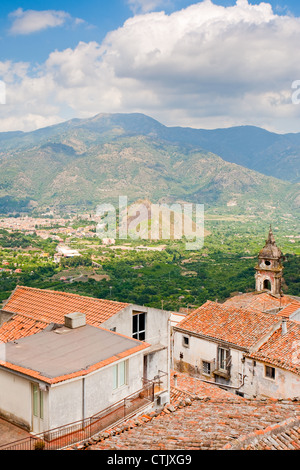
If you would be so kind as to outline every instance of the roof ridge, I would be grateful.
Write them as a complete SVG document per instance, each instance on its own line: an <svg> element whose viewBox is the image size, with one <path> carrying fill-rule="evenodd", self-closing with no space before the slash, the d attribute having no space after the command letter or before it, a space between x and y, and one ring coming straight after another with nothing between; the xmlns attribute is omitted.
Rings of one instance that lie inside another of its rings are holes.
<svg viewBox="0 0 300 470"><path fill-rule="evenodd" d="M116 301L109 299L98 298L86 296L79 294L71 293L69 292L57 291L49 289L41 289L33 287L27 286L20 286L18 285L15 290L14 293L19 289L32 290L34 290L40 292L45 292L57 295L60 295L72 297L77 297L82 299L86 299L101 302L106 302L120 304L125 305L129 305L129 303L118 301Z"/></svg>

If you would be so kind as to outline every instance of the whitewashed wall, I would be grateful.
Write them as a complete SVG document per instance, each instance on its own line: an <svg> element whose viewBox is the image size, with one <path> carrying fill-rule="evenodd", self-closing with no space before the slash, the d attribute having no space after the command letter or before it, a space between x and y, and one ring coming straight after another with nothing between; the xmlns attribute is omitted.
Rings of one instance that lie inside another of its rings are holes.
<svg viewBox="0 0 300 470"><path fill-rule="evenodd" d="M213 375L208 376L202 372L202 361L212 362L217 360L218 342L205 339L174 330L173 335L173 365L175 369L190 373L196 375L203 376L203 380L207 378L214 381ZM230 380L225 380L221 377L217 377L217 381L238 389L242 383L242 378L244 374L243 351L228 346L232 359L230 373ZM184 335L189 338L189 347L185 347L183 340ZM222 347L226 347L226 344L219 343Z"/></svg>
<svg viewBox="0 0 300 470"><path fill-rule="evenodd" d="M253 360L249 359L246 359L245 366L247 376L244 389L250 396L257 397L271 397L276 399L283 398L294 398L300 396L300 376L297 375L289 371L276 367L275 368L275 379L272 379L265 376L265 365L271 365L259 361L255 361L255 366Z"/></svg>
<svg viewBox="0 0 300 470"><path fill-rule="evenodd" d="M145 341L151 344L152 347L161 346L165 349L159 348L161 349L148 356L148 365L147 378L151 380L161 371L166 372L169 376L170 362L169 364L170 352L170 312L154 308L134 305L130 305L114 316L103 323L102 327L109 329L115 328L116 332L127 336L132 337L132 318L133 312L146 312L146 334ZM164 376L163 381L163 387L168 388L168 376Z"/></svg>
<svg viewBox="0 0 300 470"><path fill-rule="evenodd" d="M51 429L92 416L111 405L123 399L142 388L143 360L143 354L140 353L127 359L128 363L126 384L115 390L113 388L113 367L116 363L112 364L82 378L71 380L51 387L49 391L49 418L48 429Z"/></svg>
<svg viewBox="0 0 300 470"><path fill-rule="evenodd" d="M32 411L31 402L31 384L25 379L8 371L0 370L0 412L1 416L25 429L30 430L31 426Z"/></svg>
<svg viewBox="0 0 300 470"><path fill-rule="evenodd" d="M73 379L50 386L48 390L43 392L44 402L44 416L40 431L44 431L68 424L91 416L137 391L142 388L143 362L143 353L141 352L128 358L127 377L126 384L114 391L113 386L113 367L116 363L89 374L84 378ZM32 430L32 381L5 370L0 370L0 410L1 416L16 424L28 430Z"/></svg>

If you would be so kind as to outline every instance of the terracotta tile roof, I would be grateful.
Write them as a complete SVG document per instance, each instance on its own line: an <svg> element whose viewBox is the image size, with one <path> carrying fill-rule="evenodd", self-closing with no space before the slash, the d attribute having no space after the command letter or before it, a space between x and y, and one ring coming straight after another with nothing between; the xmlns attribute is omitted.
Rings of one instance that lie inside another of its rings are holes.
<svg viewBox="0 0 300 470"><path fill-rule="evenodd" d="M288 321L286 321L287 332L282 336L282 329L280 328L273 333L268 340L256 351L248 356L254 359L260 360L273 365L293 372L300 375L300 322Z"/></svg>
<svg viewBox="0 0 300 470"><path fill-rule="evenodd" d="M224 450L279 450L283 451L290 450L300 450L300 416L294 418L290 418L280 423L268 426L266 429L256 431L247 435L240 437L234 445L228 444L225 446Z"/></svg>
<svg viewBox="0 0 300 470"><path fill-rule="evenodd" d="M93 450L176 450L180 451L197 450L223 450L238 442L241 436L261 435L271 428L285 423L298 418L300 414L300 402L295 402L291 400L279 401L271 399L246 399L225 391L212 384L207 384L186 375L177 373L178 379L177 385L180 390L191 392L197 396L187 405L167 406L160 412L148 414L136 419L129 420L122 426L100 433L99 438L95 437L94 443L87 443L87 448ZM299 436L294 436L294 440L299 443Z"/></svg>
<svg viewBox="0 0 300 470"><path fill-rule="evenodd" d="M240 401L241 397L233 394L229 391L221 388L213 383L209 383L206 381L201 380L201 378L194 377L176 370L177 371L171 371L170 382L172 388L175 389L175 375L177 376L176 383L176 389L178 389L187 392L192 395L205 398L209 397L211 399L231 399Z"/></svg>
<svg viewBox="0 0 300 470"><path fill-rule="evenodd" d="M259 293L261 292L249 292L251 293L240 294L226 300L223 305L229 306L233 306L241 308L247 308L256 309L261 312L272 309L281 307L286 306L296 301L292 297L284 295L280 298L278 298L269 293L265 292ZM300 308L300 301L299 306Z"/></svg>
<svg viewBox="0 0 300 470"><path fill-rule="evenodd" d="M300 302L296 301L294 301L288 305L281 310L278 314L283 317L289 318L290 316L298 310L300 311Z"/></svg>
<svg viewBox="0 0 300 470"><path fill-rule="evenodd" d="M24 319L16 323L16 329L23 321L23 326L27 323L29 329L37 327L39 325L42 329L44 324L55 323L62 324L64 321L64 315L69 313L80 312L86 314L86 322L91 325L98 326L111 317L122 310L129 305L128 303L118 302L88 297L70 293L18 286L12 294L5 305L2 309L5 312L22 315ZM30 327L28 319L35 320L35 325L32 321Z"/></svg>
<svg viewBox="0 0 300 470"><path fill-rule="evenodd" d="M4 323L0 329L0 342L4 342L13 341L17 339L23 338L41 331L49 325L48 323L26 317L26 316L17 314L10 319Z"/></svg>
<svg viewBox="0 0 300 470"><path fill-rule="evenodd" d="M275 315L265 314L255 310L245 309L234 307L230 307L207 300L205 304L190 314L175 327L190 333L194 333L233 344L242 348L247 349L256 344L264 335L269 334L274 326L280 322L279 318Z"/></svg>

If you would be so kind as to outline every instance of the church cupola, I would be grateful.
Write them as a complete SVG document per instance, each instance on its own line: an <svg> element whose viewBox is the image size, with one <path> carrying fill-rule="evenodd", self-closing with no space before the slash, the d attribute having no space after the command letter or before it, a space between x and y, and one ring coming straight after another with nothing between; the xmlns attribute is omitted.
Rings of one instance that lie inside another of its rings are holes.
<svg viewBox="0 0 300 470"><path fill-rule="evenodd" d="M259 253L258 258L258 264L256 267L256 292L268 291L274 295L281 295L281 289L283 269L282 263L283 257L281 250L277 247L271 226L270 227L268 238L264 247Z"/></svg>

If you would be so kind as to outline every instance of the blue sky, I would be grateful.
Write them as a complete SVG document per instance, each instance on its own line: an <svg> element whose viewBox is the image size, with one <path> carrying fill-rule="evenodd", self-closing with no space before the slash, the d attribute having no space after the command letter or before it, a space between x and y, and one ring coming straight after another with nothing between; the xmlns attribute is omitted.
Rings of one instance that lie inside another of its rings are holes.
<svg viewBox="0 0 300 470"><path fill-rule="evenodd" d="M256 1L207 0L196 2L185 0L116 0L104 1L94 0L28 1L2 0L0 8L0 79L6 86L6 101L0 107L0 130L30 130L74 117L89 117L102 112L144 112L165 124L209 128L248 124L260 126L278 132L300 132L300 106L292 102L293 90L291 85L300 79L300 2L293 0Z"/></svg>
<svg viewBox="0 0 300 470"><path fill-rule="evenodd" d="M102 41L108 32L122 26L126 20L134 15L134 9L128 0L87 0L83 2L78 0L28 1L1 0L0 14L1 48L1 60L28 60L33 62L45 60L50 52L55 49L64 49L68 47L75 47L79 41ZM33 34L11 34L10 30L14 19L12 13L20 8L25 11L29 10L46 11L44 10L63 11L69 13L72 18L79 18L85 22L76 26L70 21L66 21L62 27L45 29ZM272 5L274 12L282 15L288 12L300 17L300 2L295 0L274 0L267 2ZM153 1L154 7L149 11L158 11L162 9L168 13L185 8L195 2L188 0ZM213 4L225 6L232 6L236 4L236 0L215 0ZM260 4L260 0L251 0L251 4ZM143 10L142 6L140 8L136 7L136 12L140 14ZM140 5L147 5L146 1L140 1Z"/></svg>

